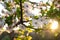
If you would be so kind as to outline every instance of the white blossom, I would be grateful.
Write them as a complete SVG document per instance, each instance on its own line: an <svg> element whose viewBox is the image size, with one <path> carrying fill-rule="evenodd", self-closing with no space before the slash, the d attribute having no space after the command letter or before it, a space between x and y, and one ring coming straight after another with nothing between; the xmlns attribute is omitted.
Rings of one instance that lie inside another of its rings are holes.
<svg viewBox="0 0 60 40"><path fill-rule="evenodd" d="M6 8L4 4L3 6L4 3L1 4L0 2L0 17L5 16L11 13L6 9L4 8Z"/></svg>
<svg viewBox="0 0 60 40"><path fill-rule="evenodd" d="M42 0L30 0L29 1L38 3Z"/></svg>
<svg viewBox="0 0 60 40"><path fill-rule="evenodd" d="M8 3L9 2L13 3L13 0L5 0L3 1Z"/></svg>
<svg viewBox="0 0 60 40"><path fill-rule="evenodd" d="M11 2L12 4L14 0L10 0Z"/></svg>
<svg viewBox="0 0 60 40"><path fill-rule="evenodd" d="M39 3L41 1L44 3L45 3L49 0L29 0L29 1Z"/></svg>
<svg viewBox="0 0 60 40"><path fill-rule="evenodd" d="M44 24L48 24L48 19L45 18L45 17L41 17L37 20L41 23L39 24L43 26Z"/></svg>
<svg viewBox="0 0 60 40"><path fill-rule="evenodd" d="M28 0L31 2L40 3L42 1L45 5L47 1L48 2L50 3L48 4L51 4L53 0Z"/></svg>
<svg viewBox="0 0 60 40"><path fill-rule="evenodd" d="M32 19L32 24L34 27L35 28L43 28L44 26L44 25L48 24L48 19L47 19L44 17L39 17L39 19Z"/></svg>
<svg viewBox="0 0 60 40"><path fill-rule="evenodd" d="M16 8L15 4L14 7L12 9L12 13L15 13L17 8Z"/></svg>
<svg viewBox="0 0 60 40"><path fill-rule="evenodd" d="M19 20L17 16L16 18L16 22L20 21Z"/></svg>
<svg viewBox="0 0 60 40"><path fill-rule="evenodd" d="M10 0L5 0L3 1L8 3L9 1Z"/></svg>
<svg viewBox="0 0 60 40"><path fill-rule="evenodd" d="M48 1L49 5L52 5L53 1L54 0L50 0Z"/></svg>
<svg viewBox="0 0 60 40"><path fill-rule="evenodd" d="M21 27L16 27L12 29L15 31L21 29L19 28Z"/></svg>
<svg viewBox="0 0 60 40"><path fill-rule="evenodd" d="M35 8L32 10L32 14L35 16L39 16L40 14L40 12L41 10L37 8Z"/></svg>
<svg viewBox="0 0 60 40"><path fill-rule="evenodd" d="M42 0L42 1L45 5L47 1L48 3L48 0Z"/></svg>
<svg viewBox="0 0 60 40"><path fill-rule="evenodd" d="M24 5L24 10L26 15L29 16L33 16L32 13L32 7L31 3L27 2L25 2Z"/></svg>
<svg viewBox="0 0 60 40"><path fill-rule="evenodd" d="M1 19L3 18L0 18L0 26L2 26L3 27L5 22L5 18Z"/></svg>
<svg viewBox="0 0 60 40"><path fill-rule="evenodd" d="M29 18L29 20L32 20L32 18Z"/></svg>
<svg viewBox="0 0 60 40"><path fill-rule="evenodd" d="M34 19L32 19L32 26L35 26L33 27L37 29L38 28L40 24L39 24L38 20Z"/></svg>
<svg viewBox="0 0 60 40"><path fill-rule="evenodd" d="M3 30L7 30L8 24L5 24L3 28Z"/></svg>
<svg viewBox="0 0 60 40"><path fill-rule="evenodd" d="M1 3L0 6L0 14L2 10L3 8L4 10L4 7Z"/></svg>
<svg viewBox="0 0 60 40"><path fill-rule="evenodd" d="M42 10L46 10L46 7L44 6L42 6Z"/></svg>
<svg viewBox="0 0 60 40"><path fill-rule="evenodd" d="M51 10L50 9L50 6L47 6L47 11Z"/></svg>
<svg viewBox="0 0 60 40"><path fill-rule="evenodd" d="M24 8L28 10L31 9L32 9L32 4L28 2L24 2Z"/></svg>
<svg viewBox="0 0 60 40"><path fill-rule="evenodd" d="M22 23L25 24L27 26L31 25L30 24L29 22L24 22L26 23Z"/></svg>

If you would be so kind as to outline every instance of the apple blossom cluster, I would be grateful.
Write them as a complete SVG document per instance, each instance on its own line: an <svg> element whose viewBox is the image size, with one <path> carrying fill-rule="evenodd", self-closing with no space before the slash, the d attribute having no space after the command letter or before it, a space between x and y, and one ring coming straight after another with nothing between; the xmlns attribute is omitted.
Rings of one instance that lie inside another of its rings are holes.
<svg viewBox="0 0 60 40"><path fill-rule="evenodd" d="M51 6L53 1L51 0L44 0L46 1L42 0L37 0L39 1L35 0L28 0L31 2L24 2L24 8L25 12L27 15L28 16L40 16L38 15L42 16L41 10L44 10L45 11L50 9L50 5ZM49 5L47 5L48 2ZM46 15L46 14L45 13L45 15Z"/></svg>
<svg viewBox="0 0 60 40"><path fill-rule="evenodd" d="M10 11L6 9L7 7L6 3L10 3L9 2L13 3L13 0L3 0L5 1L0 0L0 26L3 27L5 23L5 19L6 21L5 17L9 17L9 15L10 15L15 12L16 12L16 8L15 5L11 4L13 5L11 11Z"/></svg>
<svg viewBox="0 0 60 40"><path fill-rule="evenodd" d="M47 16L46 18L47 12L48 11L49 11L52 5L54 0L27 0L29 1L25 1L23 4L22 2L23 8L22 7L24 14L22 14L26 16L23 16L24 20L27 19L25 20L29 20L29 22L23 23L27 26L31 26L30 25L34 26L34 28L43 28L44 26L44 25L48 24L50 19L49 20ZM17 11L19 12L19 8L20 8L19 4L15 4L17 3L13 1L15 0L6 0L2 1L0 0L0 17L2 21L1 21L0 22L0 24L3 24L1 25L0 26L1 26L6 22L4 21L5 19L4 18L7 16L10 17L8 16L15 13L18 14ZM14 20L13 18L14 23L19 21L18 17L16 15ZM55 8L55 5L53 9L58 8L59 10L60 4L58 4ZM9 3L10 6L9 7L5 4L8 3ZM7 6L10 10L10 12L7 8L6 10ZM56 3L55 2L55 4L56 4ZM17 8L18 8L18 9L17 10ZM3 20L2 20L2 19L3 18ZM8 24L7 23L7 25L8 25ZM14 24L13 23L13 25L14 25ZM5 26L4 25L4 27L5 27ZM17 27L17 29L18 29L18 28Z"/></svg>
<svg viewBox="0 0 60 40"><path fill-rule="evenodd" d="M6 4L5 6L4 2L0 1L0 17L4 16L8 16L9 12L6 8Z"/></svg>
<svg viewBox="0 0 60 40"><path fill-rule="evenodd" d="M10 12L6 9L6 6L3 1L0 1L0 26L4 26L5 20L6 19L2 17L9 16Z"/></svg>
<svg viewBox="0 0 60 40"><path fill-rule="evenodd" d="M31 24L29 22L25 23L24 24L28 26L30 25L34 26L34 28L43 28L44 25L48 24L49 21L47 20L49 20L46 16L45 18L46 14L46 12L43 17L43 15L42 11L46 11L44 12L49 11L50 10L50 6L51 6L53 1L51 0L44 0L46 1L42 0L29 0L29 2L24 2L24 12L28 18L29 16L32 22L31 23ZM47 5L48 2L49 5ZM36 18L37 18L37 19L36 20Z"/></svg>

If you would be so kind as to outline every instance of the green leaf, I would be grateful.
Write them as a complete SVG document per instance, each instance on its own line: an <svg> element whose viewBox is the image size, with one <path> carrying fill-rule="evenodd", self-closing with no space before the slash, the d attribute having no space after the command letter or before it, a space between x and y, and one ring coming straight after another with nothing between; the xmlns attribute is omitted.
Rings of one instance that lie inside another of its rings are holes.
<svg viewBox="0 0 60 40"><path fill-rule="evenodd" d="M11 25L12 23L13 15L10 15L8 18L7 16L5 22L9 24L7 25Z"/></svg>
<svg viewBox="0 0 60 40"><path fill-rule="evenodd" d="M20 8L17 8L16 12L16 16L19 18L21 14Z"/></svg>

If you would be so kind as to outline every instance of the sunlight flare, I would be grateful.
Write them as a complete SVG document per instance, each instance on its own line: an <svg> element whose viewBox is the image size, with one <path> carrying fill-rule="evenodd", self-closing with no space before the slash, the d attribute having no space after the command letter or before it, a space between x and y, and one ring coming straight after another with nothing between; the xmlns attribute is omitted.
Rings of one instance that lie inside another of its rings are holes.
<svg viewBox="0 0 60 40"><path fill-rule="evenodd" d="M54 30L58 28L58 22L54 20L53 20L51 24L51 29Z"/></svg>

